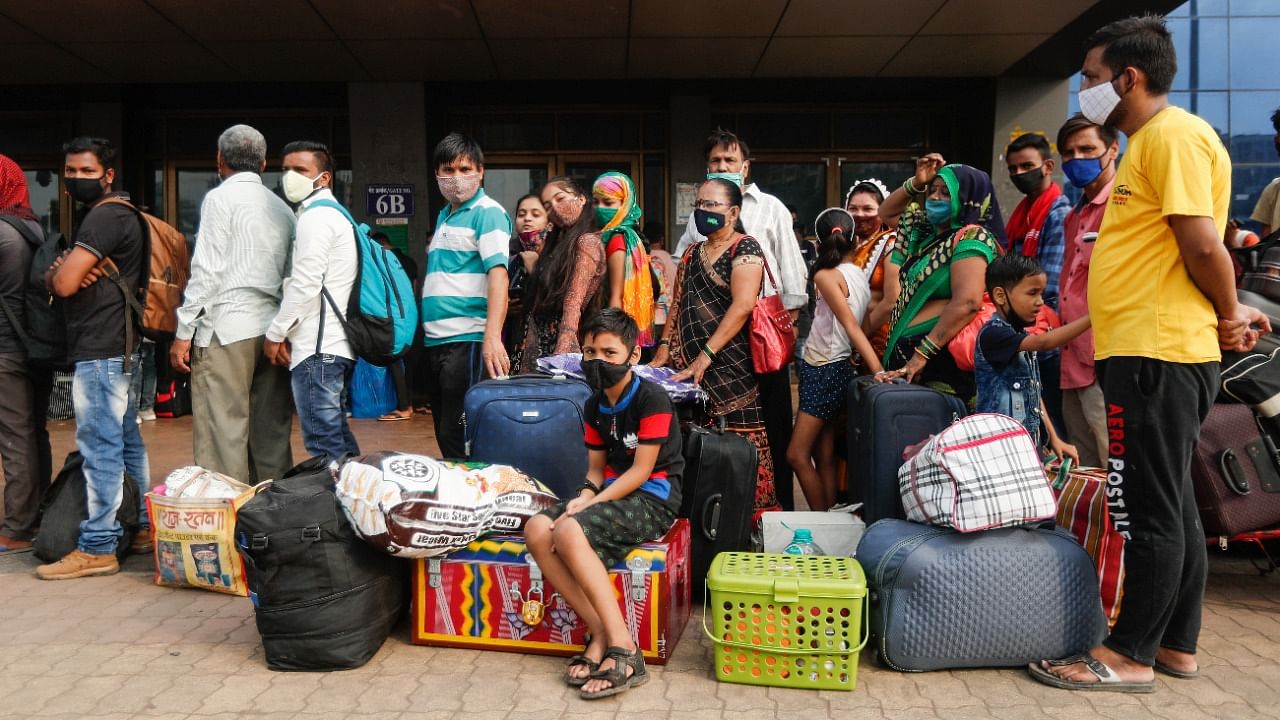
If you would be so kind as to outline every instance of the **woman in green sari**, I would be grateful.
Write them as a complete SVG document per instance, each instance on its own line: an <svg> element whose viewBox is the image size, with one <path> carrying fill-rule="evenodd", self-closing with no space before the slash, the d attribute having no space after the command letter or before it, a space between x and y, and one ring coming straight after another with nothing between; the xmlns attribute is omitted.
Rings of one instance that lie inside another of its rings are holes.
<svg viewBox="0 0 1280 720"><path fill-rule="evenodd" d="M917 160L916 173L880 205L880 214L885 223L899 228L899 244L890 257L889 274L896 275L897 283L886 282L885 302L893 302L889 340L883 361L887 371L877 376L882 381L900 378L934 387L969 401L976 392L972 373L959 370L946 345L975 317L982 307L986 270L1004 240L1004 227L988 173L961 164L946 165L941 155L933 153Z"/></svg>

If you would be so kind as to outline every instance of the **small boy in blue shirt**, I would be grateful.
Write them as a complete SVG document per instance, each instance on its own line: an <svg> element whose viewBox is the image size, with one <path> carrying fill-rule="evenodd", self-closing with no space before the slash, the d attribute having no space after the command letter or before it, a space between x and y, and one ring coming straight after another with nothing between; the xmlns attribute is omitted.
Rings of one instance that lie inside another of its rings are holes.
<svg viewBox="0 0 1280 720"><path fill-rule="evenodd" d="M1026 328L1034 325L1040 309L1044 304L1043 294L1047 284L1047 273L1035 259L1016 254L998 256L986 269L986 290L997 311L979 332L975 349L975 381L978 389L976 412L1000 413L1017 419L1039 444L1042 425L1047 435L1049 448L1057 456L1080 462L1076 448L1062 440L1051 423L1043 404L1037 352L1061 347L1088 329L1091 321L1087 315L1058 328L1039 334L1027 334Z"/></svg>
<svg viewBox="0 0 1280 720"><path fill-rule="evenodd" d="M663 389L634 375L630 368L640 358L637 323L619 308L606 308L589 321L582 330L583 373L594 392L584 408L584 440L589 452L588 474L577 497L566 500L529 519L524 532L528 548L547 579L584 621L592 638L582 653L571 658L563 678L570 686L579 687L582 699L594 699L614 695L649 680L643 658L618 605L608 568L622 561L635 546L664 537L674 522L681 502L681 477L684 465L680 432L670 400Z"/></svg>

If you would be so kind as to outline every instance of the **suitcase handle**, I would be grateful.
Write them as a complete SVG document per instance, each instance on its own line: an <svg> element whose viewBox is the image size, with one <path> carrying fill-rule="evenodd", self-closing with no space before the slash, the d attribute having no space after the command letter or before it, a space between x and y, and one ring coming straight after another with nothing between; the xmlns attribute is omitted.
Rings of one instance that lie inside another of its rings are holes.
<svg viewBox="0 0 1280 720"><path fill-rule="evenodd" d="M703 505L701 531L705 538L710 541L716 541L718 534L718 529L721 513L723 493L713 493L706 498Z"/></svg>
<svg viewBox="0 0 1280 720"><path fill-rule="evenodd" d="M1219 470L1228 488L1238 495L1247 496L1251 490L1250 484L1237 456L1230 447L1221 451L1217 456Z"/></svg>
<svg viewBox="0 0 1280 720"><path fill-rule="evenodd" d="M844 655L853 655L863 650L869 639L869 592L864 593L862 600L862 611L861 615L862 635L860 643L855 647L850 648L846 651L833 651L829 649L770 647L752 643L724 640L715 636L709 626L707 616L707 608L710 604L709 589L704 582L704 601L702 613L702 623L704 634L717 646L731 647L763 652L791 655L837 654Z"/></svg>

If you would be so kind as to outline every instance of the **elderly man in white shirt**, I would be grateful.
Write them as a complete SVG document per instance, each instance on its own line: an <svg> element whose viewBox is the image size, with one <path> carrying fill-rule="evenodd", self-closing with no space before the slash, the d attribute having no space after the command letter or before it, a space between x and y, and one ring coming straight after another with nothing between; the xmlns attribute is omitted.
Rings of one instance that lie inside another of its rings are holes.
<svg viewBox="0 0 1280 720"><path fill-rule="evenodd" d="M169 355L175 369L192 373L193 451L195 464L249 483L282 476L293 465L290 443L292 408L288 373L266 361L261 352L267 327L279 307L296 220L287 205L261 182L267 151L264 135L248 125L236 125L225 130L218 139L217 169L223 183L207 193L202 203L196 245L183 306L178 311L178 329Z"/></svg>
<svg viewBox="0 0 1280 720"><path fill-rule="evenodd" d="M294 398L301 426L304 446L312 456L323 456L333 460L347 454L359 454L359 447L348 425L343 399L355 365L355 356L347 340L339 311L344 312L357 276L357 245L352 225L338 208L329 205L338 203L331 189L334 177L331 153L323 144L299 140L284 147L282 184L287 201L300 204L291 276L285 282L281 307L268 329L262 352L274 363L291 367Z"/></svg>
<svg viewBox="0 0 1280 720"><path fill-rule="evenodd" d="M795 238L791 213L780 199L763 191L755 183L748 183L750 165L748 145L732 132L717 128L708 138L704 147L707 158L707 178L723 178L733 181L743 188L741 219L747 234L757 240L781 287L775 290L767 281L763 283L763 296L781 292L784 306L791 311L793 322L807 303L808 270ZM793 421L791 396L790 367L778 372L757 376L761 404L765 412L765 426L771 448L789 447ZM793 474L783 451L774 454L775 478L778 500L785 510L794 510ZM696 229L691 217L677 247L677 256L682 258L687 250L705 239Z"/></svg>

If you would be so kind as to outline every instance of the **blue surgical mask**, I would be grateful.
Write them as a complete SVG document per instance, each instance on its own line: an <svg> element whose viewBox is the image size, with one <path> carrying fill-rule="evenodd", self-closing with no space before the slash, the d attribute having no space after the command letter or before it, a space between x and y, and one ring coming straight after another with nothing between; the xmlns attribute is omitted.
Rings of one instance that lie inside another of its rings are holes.
<svg viewBox="0 0 1280 720"><path fill-rule="evenodd" d="M931 199L926 201L925 206L925 214L930 224L938 228L950 227L951 213L951 200L935 200Z"/></svg>
<svg viewBox="0 0 1280 720"><path fill-rule="evenodd" d="M743 187L743 175L739 172L709 172L706 176L707 180L722 179L735 183L738 187Z"/></svg>
<svg viewBox="0 0 1280 720"><path fill-rule="evenodd" d="M1095 158L1077 158L1066 161L1062 167L1064 174L1072 185L1078 188L1083 188L1100 176L1105 168L1102 161L1106 154Z"/></svg>

